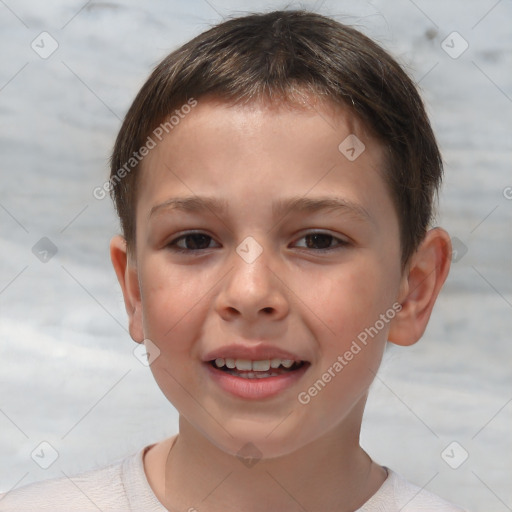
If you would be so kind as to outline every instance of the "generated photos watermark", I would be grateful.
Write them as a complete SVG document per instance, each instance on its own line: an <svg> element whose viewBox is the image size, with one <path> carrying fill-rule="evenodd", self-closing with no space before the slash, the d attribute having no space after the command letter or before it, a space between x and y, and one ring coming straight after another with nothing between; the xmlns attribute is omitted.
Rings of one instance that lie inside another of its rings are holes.
<svg viewBox="0 0 512 512"><path fill-rule="evenodd" d="M343 355L338 355L337 359L326 370L307 390L299 392L297 398L300 404L305 405L309 404L313 398L317 396L326 386L330 382L341 372L368 343L369 339L373 339L378 333L384 329L387 324L402 310L402 305L396 301L385 313L381 314L374 324L374 325L366 328L358 334L357 339L354 339L349 349L344 352Z"/></svg>

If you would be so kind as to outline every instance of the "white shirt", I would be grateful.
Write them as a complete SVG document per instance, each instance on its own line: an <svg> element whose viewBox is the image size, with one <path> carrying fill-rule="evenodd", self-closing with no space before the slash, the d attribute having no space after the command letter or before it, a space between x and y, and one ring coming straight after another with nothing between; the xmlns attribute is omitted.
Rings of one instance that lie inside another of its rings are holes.
<svg viewBox="0 0 512 512"><path fill-rule="evenodd" d="M143 461L144 453L152 444L127 457L110 465L85 472L69 478L65 477L36 482L0 495L0 512L38 512L42 511L63 512L144 512L167 512L166 508L162 505L153 492L145 475ZM410 483L388 468L388 477L376 493L357 512L464 512L464 510L445 501L437 496Z"/></svg>

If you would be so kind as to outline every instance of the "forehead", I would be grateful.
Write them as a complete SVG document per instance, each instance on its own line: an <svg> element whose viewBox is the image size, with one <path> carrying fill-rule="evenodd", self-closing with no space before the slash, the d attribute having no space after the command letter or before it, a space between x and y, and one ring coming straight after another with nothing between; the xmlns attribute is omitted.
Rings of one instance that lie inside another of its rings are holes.
<svg viewBox="0 0 512 512"><path fill-rule="evenodd" d="M138 213L147 217L155 207L177 196L205 196L218 198L217 205L224 204L224 211L232 204L261 206L265 204L275 212L277 203L293 203L290 198L343 195L345 203L350 203L364 215L365 210L378 218L383 212L378 202L391 203L384 177L383 148L364 125L347 108L329 103L311 102L303 106L255 102L244 105L229 105L220 101L200 98L196 107L181 117L144 160L138 188Z"/></svg>

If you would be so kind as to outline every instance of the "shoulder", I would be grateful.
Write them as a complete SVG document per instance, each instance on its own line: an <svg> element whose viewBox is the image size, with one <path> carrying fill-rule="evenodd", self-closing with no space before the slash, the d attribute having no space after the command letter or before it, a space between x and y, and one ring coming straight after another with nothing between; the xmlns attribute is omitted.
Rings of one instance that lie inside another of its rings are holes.
<svg viewBox="0 0 512 512"><path fill-rule="evenodd" d="M44 481L36 482L5 493L0 494L0 512L37 512L42 511L63 512L70 512L74 510L82 512L94 511L125 512L130 509L123 481L123 469L127 463L139 455L141 451L107 466L91 470L72 476L65 476Z"/></svg>
<svg viewBox="0 0 512 512"><path fill-rule="evenodd" d="M388 478L377 492L358 512L430 512L434 510L437 512L468 512L463 509L424 489L407 481L404 477L387 468L388 474Z"/></svg>

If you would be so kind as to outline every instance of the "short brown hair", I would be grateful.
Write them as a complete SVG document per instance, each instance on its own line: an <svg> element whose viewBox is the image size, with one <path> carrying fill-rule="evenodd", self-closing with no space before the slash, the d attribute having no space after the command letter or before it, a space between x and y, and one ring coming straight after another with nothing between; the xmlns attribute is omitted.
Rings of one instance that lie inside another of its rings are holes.
<svg viewBox="0 0 512 512"><path fill-rule="evenodd" d="M309 91L325 100L348 107L377 137L387 150L385 175L399 219L402 256L402 265L406 262L422 240L432 219L434 197L441 182L443 167L441 156L422 101L413 82L397 62L380 46L355 29L322 15L302 10L292 10L251 14L226 20L194 38L167 56L154 70L136 97L127 114L116 140L111 159L110 189L129 250L135 247L135 213L137 182L140 164L136 164L119 178L119 172L145 142L154 129L176 109L190 101L208 95L233 103L262 100L273 101L292 101L293 91L300 90Z"/></svg>

